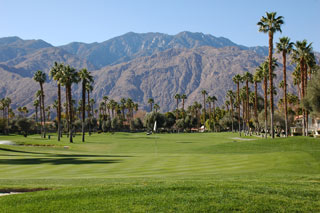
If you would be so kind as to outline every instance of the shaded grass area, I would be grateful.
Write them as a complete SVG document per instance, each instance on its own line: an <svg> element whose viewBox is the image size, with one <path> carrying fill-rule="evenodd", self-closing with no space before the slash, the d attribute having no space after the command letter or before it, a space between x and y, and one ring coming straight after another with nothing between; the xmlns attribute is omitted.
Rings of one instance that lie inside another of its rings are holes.
<svg viewBox="0 0 320 213"><path fill-rule="evenodd" d="M10 140L26 146L16 146L0 145L0 192L6 189L26 189L43 188L51 190L0 197L0 212L213 212L228 212L232 211L253 212L320 212L320 143L318 139L300 137L272 139L266 140L252 137L254 141L244 141L231 139L239 135L230 133L182 134L160 134L148 136L144 134L117 133L96 135L87 138L87 143L80 142L81 138L76 136L74 144L69 144L65 136L61 142L41 139L37 135L26 139L19 136L1 136L0 140ZM70 146L66 150L63 146Z"/></svg>

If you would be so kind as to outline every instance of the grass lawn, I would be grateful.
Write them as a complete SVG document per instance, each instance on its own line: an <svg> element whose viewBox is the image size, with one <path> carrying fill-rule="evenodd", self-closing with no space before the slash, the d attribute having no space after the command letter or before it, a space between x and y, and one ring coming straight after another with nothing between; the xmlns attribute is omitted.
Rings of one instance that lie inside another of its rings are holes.
<svg viewBox="0 0 320 213"><path fill-rule="evenodd" d="M81 136L76 136L73 144L68 143L65 135L60 143L54 135L50 140L42 139L37 135L32 135L27 138L20 136L0 136L0 140L12 141L23 146L0 145L0 191L41 188L49 190L0 197L0 212L222 212L236 211L253 212L320 212L320 139L300 137L280 138L274 140L251 137L251 141L238 139L238 134L226 133L161 134L148 136L144 133L117 133L113 134L96 134L86 137L87 142L81 143Z"/></svg>

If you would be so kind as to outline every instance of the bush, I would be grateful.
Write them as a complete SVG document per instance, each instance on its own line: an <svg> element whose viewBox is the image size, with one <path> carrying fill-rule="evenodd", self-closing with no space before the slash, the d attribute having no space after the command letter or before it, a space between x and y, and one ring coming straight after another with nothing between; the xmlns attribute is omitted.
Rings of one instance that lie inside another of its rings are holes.
<svg viewBox="0 0 320 213"><path fill-rule="evenodd" d="M35 126L35 122L34 121L27 118L19 118L21 119L17 120L17 125L19 128L19 129L24 136L24 137L28 137L27 136L30 130L31 129Z"/></svg>

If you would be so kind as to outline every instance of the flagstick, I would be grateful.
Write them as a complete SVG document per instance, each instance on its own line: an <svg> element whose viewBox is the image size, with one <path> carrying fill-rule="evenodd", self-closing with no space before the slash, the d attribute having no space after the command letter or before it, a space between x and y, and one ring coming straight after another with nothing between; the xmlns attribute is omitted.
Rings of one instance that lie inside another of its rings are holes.
<svg viewBox="0 0 320 213"><path fill-rule="evenodd" d="M153 128L154 132L155 144L155 152L157 156L157 146L156 133L157 123L155 120L154 126L154 130Z"/></svg>

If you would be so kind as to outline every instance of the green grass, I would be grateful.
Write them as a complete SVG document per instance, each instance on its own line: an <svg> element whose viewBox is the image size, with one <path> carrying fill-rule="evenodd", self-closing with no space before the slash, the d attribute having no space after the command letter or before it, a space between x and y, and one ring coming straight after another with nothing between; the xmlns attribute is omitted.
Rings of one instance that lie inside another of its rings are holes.
<svg viewBox="0 0 320 213"><path fill-rule="evenodd" d="M226 133L160 134L147 136L143 133L116 133L114 134L95 134L87 138L87 142L82 144L80 136L75 137L75 144L68 143L66 137L59 143L54 136L49 140L34 136L26 138L19 136L0 136L0 140L10 140L24 146L0 145L0 190L17 189L47 188L51 190L0 197L0 212L184 212L233 211L256 212L320 212L320 140L302 137L270 139L266 140L254 137L252 142L235 139L239 134Z"/></svg>

